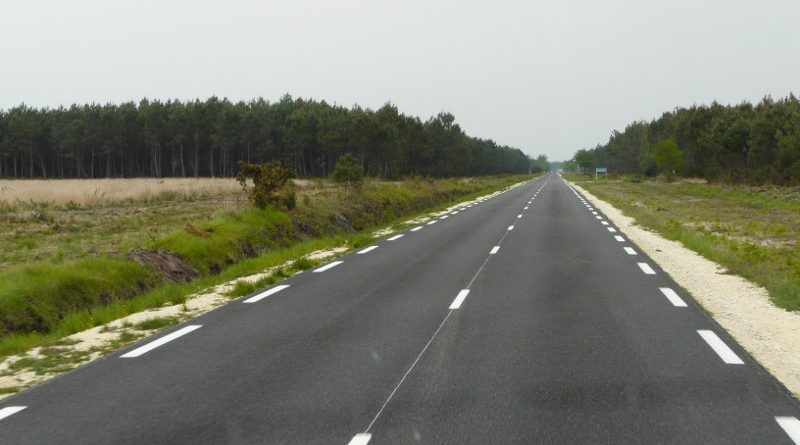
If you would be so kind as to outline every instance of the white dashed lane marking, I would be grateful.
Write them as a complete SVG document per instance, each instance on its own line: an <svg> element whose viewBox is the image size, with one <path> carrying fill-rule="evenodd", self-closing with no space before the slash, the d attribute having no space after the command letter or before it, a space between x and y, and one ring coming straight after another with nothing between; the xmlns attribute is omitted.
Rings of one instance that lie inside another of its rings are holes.
<svg viewBox="0 0 800 445"><path fill-rule="evenodd" d="M697 330L698 333L720 357L726 364L742 364L744 363L713 331L707 330Z"/></svg>
<svg viewBox="0 0 800 445"><path fill-rule="evenodd" d="M459 309L462 304L469 293L471 291L468 289L462 289L451 304L449 308L450 309Z"/></svg>
<svg viewBox="0 0 800 445"><path fill-rule="evenodd" d="M258 294L243 301L243 303L254 303L259 301L267 297L285 289L291 286L287 285L279 285ZM376 245L372 248L377 247Z"/></svg>
<svg viewBox="0 0 800 445"><path fill-rule="evenodd" d="M27 407L25 406L11 406L0 409L0 420L1 420L12 415L25 409Z"/></svg>
<svg viewBox="0 0 800 445"><path fill-rule="evenodd" d="M624 247L624 250L630 255L637 255L636 251L633 248L629 247Z"/></svg>
<svg viewBox="0 0 800 445"><path fill-rule="evenodd" d="M368 253L378 248L377 244L366 248L356 253L359 254L359 255Z"/></svg>
<svg viewBox="0 0 800 445"><path fill-rule="evenodd" d="M387 239L389 241L393 241L398 239L404 236L404 234L400 234L393 236Z"/></svg>
<svg viewBox="0 0 800 445"><path fill-rule="evenodd" d="M490 254L496 254L499 250L500 246L495 246L491 249Z"/></svg>
<svg viewBox="0 0 800 445"><path fill-rule="evenodd" d="M354 436L348 444L349 445L367 445L371 438L371 434L367 433L359 433Z"/></svg>
<svg viewBox="0 0 800 445"><path fill-rule="evenodd" d="M800 421L795 417L785 416L780 416L775 418L776 421L787 434L792 441L797 445L800 445Z"/></svg>
<svg viewBox="0 0 800 445"><path fill-rule="evenodd" d="M202 325L189 325L151 342L120 356L122 358L135 358L189 333L202 327Z"/></svg>
<svg viewBox="0 0 800 445"><path fill-rule="evenodd" d="M645 274L650 275L655 275L656 273L651 267L651 266L646 263L637 263L640 268Z"/></svg>
<svg viewBox="0 0 800 445"><path fill-rule="evenodd" d="M314 270L313 272L316 273L324 272L343 263L343 261L334 261Z"/></svg>
<svg viewBox="0 0 800 445"><path fill-rule="evenodd" d="M414 232L420 230L424 227L422 226L418 226L413 228L409 231Z"/></svg>
<svg viewBox="0 0 800 445"><path fill-rule="evenodd" d="M675 291L670 288L661 287L660 290L664 295L674 306L679 307L687 307L687 306L683 299L680 298Z"/></svg>
<svg viewBox="0 0 800 445"><path fill-rule="evenodd" d="M618 235L615 235L614 237L617 241L622 242L624 242L625 241L623 237Z"/></svg>

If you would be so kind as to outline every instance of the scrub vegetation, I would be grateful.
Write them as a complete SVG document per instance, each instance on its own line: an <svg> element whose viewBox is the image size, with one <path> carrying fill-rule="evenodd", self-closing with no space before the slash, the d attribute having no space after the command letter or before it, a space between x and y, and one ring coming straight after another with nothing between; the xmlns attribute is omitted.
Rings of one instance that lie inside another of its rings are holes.
<svg viewBox="0 0 800 445"><path fill-rule="evenodd" d="M800 187L725 185L708 184L700 180L686 180L670 183L659 181L646 181L633 177L597 181L576 175L566 175L593 194L617 207L644 227L654 230L666 238L679 241L706 258L722 265L730 273L742 276L767 289L776 306L795 311L800 309Z"/></svg>
<svg viewBox="0 0 800 445"><path fill-rule="evenodd" d="M18 216L20 209L5 214L12 227L1 238L3 255L9 258L0 271L0 356L18 353L36 346L48 346L66 336L149 308L184 303L188 296L212 286L287 263L292 264L257 283L237 285L231 292L232 296L245 295L295 272L314 267L318 262L305 256L315 251L335 247L358 248L372 241L371 232L379 227L398 223L411 216L506 187L527 178L522 175L456 179L412 178L393 182L368 179L358 188L320 179L292 181L296 192L296 207L290 210L269 205L259 208L244 201L242 192L231 194L227 191L196 201L181 213L184 202L136 201L120 206L71 209L53 204L51 218L65 223L79 217L92 222L96 216L114 224L95 223L75 228L72 238L65 240L61 231L53 229L37 230L28 228L51 224ZM58 251L71 243L80 243L82 251L48 257L48 252ZM15 240L27 233L37 244L32 249ZM121 236L136 242L108 243ZM130 206L139 209L137 213L130 212ZM38 253L31 259L31 250Z"/></svg>

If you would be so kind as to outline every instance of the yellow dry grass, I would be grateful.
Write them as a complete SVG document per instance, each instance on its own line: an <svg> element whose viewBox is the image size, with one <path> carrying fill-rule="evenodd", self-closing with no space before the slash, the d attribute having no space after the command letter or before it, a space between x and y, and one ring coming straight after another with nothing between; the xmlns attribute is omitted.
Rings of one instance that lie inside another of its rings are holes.
<svg viewBox="0 0 800 445"><path fill-rule="evenodd" d="M240 187L233 178L127 178L123 179L65 179L43 180L0 180L0 203L12 206L17 204L46 203L57 205L77 204L83 206L99 206L123 202L136 202L169 197L180 198L209 196L240 191Z"/></svg>

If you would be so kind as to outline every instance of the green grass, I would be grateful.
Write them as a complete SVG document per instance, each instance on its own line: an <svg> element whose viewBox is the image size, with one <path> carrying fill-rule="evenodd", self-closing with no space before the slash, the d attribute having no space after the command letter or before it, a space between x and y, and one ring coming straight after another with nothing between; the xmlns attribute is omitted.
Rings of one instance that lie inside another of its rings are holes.
<svg viewBox="0 0 800 445"><path fill-rule="evenodd" d="M146 320L136 324L133 327L140 330L152 330L161 329L165 327L173 325L179 322L179 319L176 317L159 317Z"/></svg>
<svg viewBox="0 0 800 445"><path fill-rule="evenodd" d="M46 262L27 265L0 272L0 318L5 329L0 344L0 357L22 352L36 346L49 345L69 335L134 313L168 304L183 304L188 296L215 285L294 261L289 268L280 270L250 287L245 284L237 285L232 293L237 296L245 295L298 271L314 267L317 263L303 257L313 251L342 246L357 248L372 242L371 232L380 225L397 224L421 211L447 207L453 203L503 188L527 178L507 176L472 180L410 181L397 184L379 183L366 185L359 193L332 186L313 191L306 203L290 214L269 210L247 209L195 224L152 241L150 247L168 250L177 253L203 272L203 277L190 283L159 284L148 270L131 261L106 258L95 258L58 264Z"/></svg>
<svg viewBox="0 0 800 445"><path fill-rule="evenodd" d="M800 194L796 188L737 186L686 182L665 183L661 182L597 181L571 176L573 180L593 194L617 207L644 227L654 230L666 238L679 241L688 248L725 267L730 273L739 275L767 289L773 302L778 306L793 311L800 310L800 208Z"/></svg>

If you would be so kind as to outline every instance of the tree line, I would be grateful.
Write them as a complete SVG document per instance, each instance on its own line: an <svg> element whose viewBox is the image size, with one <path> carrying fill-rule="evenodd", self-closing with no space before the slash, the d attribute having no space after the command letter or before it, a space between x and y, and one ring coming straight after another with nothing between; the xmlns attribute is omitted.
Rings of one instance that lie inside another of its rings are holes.
<svg viewBox="0 0 800 445"><path fill-rule="evenodd" d="M674 173L715 181L759 184L766 183L790 185L800 183L800 100L793 95L777 100L767 97L755 105L747 102L730 106L715 103L675 109L650 122L641 121L630 123L623 132L614 131L608 142L591 149L579 150L567 166L587 168L598 166L608 167L609 171L652 175L662 172L669 176L670 172L658 167L660 163L679 167Z"/></svg>
<svg viewBox="0 0 800 445"><path fill-rule="evenodd" d="M438 177L530 172L531 159L520 150L466 135L450 113L441 113L425 121L399 113L396 107L388 103L377 110L340 106L286 95L274 103L259 99L236 103L215 97L203 101L143 100L138 103L73 105L68 107L38 109L22 105L0 112L0 178L74 178L232 176L237 172L237 162L260 163L278 160L290 165L300 176L328 176L333 170L338 158L347 153L357 157L367 175L387 178L415 174Z"/></svg>

